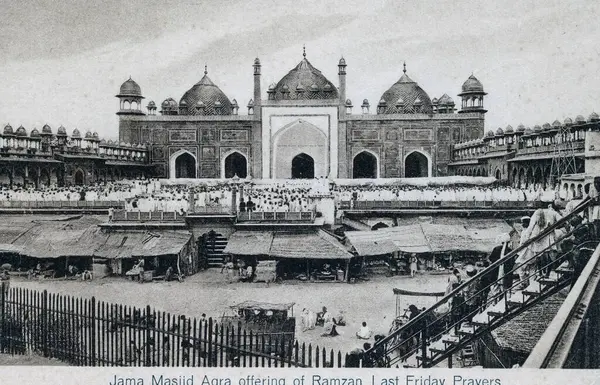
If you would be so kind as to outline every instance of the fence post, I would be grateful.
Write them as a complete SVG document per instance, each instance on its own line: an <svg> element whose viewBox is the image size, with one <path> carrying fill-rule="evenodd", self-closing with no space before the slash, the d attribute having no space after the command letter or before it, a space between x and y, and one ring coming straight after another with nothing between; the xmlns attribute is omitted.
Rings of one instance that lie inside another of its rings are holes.
<svg viewBox="0 0 600 385"><path fill-rule="evenodd" d="M427 326L425 323L425 326L422 331L421 340L421 346L422 362L422 366L423 368L427 368L429 367L427 361L428 357L427 356Z"/></svg>
<svg viewBox="0 0 600 385"><path fill-rule="evenodd" d="M150 323L151 309L149 305L146 306L145 323L145 339L144 343L145 349L145 366L152 366L152 353L150 341L151 339L150 327Z"/></svg>
<svg viewBox="0 0 600 385"><path fill-rule="evenodd" d="M4 343L5 337L4 339L5 319L5 302L6 298L5 297L6 283L2 281L1 285L0 306L0 323L1 321L0 328L0 352L4 353Z"/></svg>
<svg viewBox="0 0 600 385"><path fill-rule="evenodd" d="M89 321L91 325L91 334L90 338L91 346L91 366L96 366L96 301L94 295L91 299L90 305L91 309Z"/></svg>
<svg viewBox="0 0 600 385"><path fill-rule="evenodd" d="M41 314L42 322L42 350L44 357L49 357L48 346L48 293L45 289L42 294L42 310Z"/></svg>

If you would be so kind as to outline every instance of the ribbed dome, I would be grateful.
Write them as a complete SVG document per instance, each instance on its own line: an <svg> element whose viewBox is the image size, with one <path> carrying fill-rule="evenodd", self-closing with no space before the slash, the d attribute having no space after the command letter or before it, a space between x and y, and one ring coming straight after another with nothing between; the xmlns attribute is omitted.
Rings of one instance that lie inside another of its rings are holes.
<svg viewBox="0 0 600 385"><path fill-rule="evenodd" d="M20 126L16 131L15 135L19 137L26 137L27 135L26 129L22 126Z"/></svg>
<svg viewBox="0 0 600 385"><path fill-rule="evenodd" d="M67 136L66 129L62 126L60 126L57 131L57 136Z"/></svg>
<svg viewBox="0 0 600 385"><path fill-rule="evenodd" d="M514 130L512 126L510 125L508 125L505 130L506 135L507 134L511 134L514 133Z"/></svg>
<svg viewBox="0 0 600 385"><path fill-rule="evenodd" d="M52 130L50 126L47 124L45 124L42 128L42 134L50 134L50 135L52 134Z"/></svg>
<svg viewBox="0 0 600 385"><path fill-rule="evenodd" d="M382 111L377 113L390 114L399 113L403 114L422 113L428 114L433 113L433 109L431 100L425 91L406 74L406 69L404 69L404 73L400 79L389 89L383 94L381 99L385 100L387 104L386 108ZM419 108L414 107L417 100L416 106Z"/></svg>
<svg viewBox="0 0 600 385"><path fill-rule="evenodd" d="M138 97L142 98L142 95L140 86L133 80L132 81L131 77L121 85L118 97L124 97L131 96Z"/></svg>
<svg viewBox="0 0 600 385"><path fill-rule="evenodd" d="M78 129L74 129L71 137L74 138L78 139L81 138L81 135L79 130Z"/></svg>
<svg viewBox="0 0 600 385"><path fill-rule="evenodd" d="M39 131L35 128L30 132L30 137L33 138L39 138L40 136L40 135Z"/></svg>
<svg viewBox="0 0 600 385"><path fill-rule="evenodd" d="M484 91L482 83L473 75L472 75L463 83L462 88L462 92L459 96L463 94L472 93L484 93Z"/></svg>
<svg viewBox="0 0 600 385"><path fill-rule="evenodd" d="M12 126L9 125L11 124L7 124L4 128L3 133L5 135L12 135L14 134Z"/></svg>
<svg viewBox="0 0 600 385"><path fill-rule="evenodd" d="M213 83L207 75L206 69L203 78L184 94L180 101L180 114L187 115L232 115L232 106L230 101L226 95ZM199 102L204 103L204 108L200 109L196 108ZM214 107L220 107L218 109Z"/></svg>
<svg viewBox="0 0 600 385"><path fill-rule="evenodd" d="M329 99L334 99L338 98L338 92L336 87L317 69L304 57L300 63L280 80L270 92L273 100L283 100L290 99L294 100Z"/></svg>

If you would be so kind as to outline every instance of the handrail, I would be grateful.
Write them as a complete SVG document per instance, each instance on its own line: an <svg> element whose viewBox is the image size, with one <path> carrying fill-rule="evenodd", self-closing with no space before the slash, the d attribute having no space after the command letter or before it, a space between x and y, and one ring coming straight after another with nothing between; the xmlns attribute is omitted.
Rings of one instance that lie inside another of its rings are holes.
<svg viewBox="0 0 600 385"><path fill-rule="evenodd" d="M535 237L530 239L520 246L503 257L488 266L488 267L477 274L470 280L464 282L433 305L424 311L392 333L375 343L373 347L365 353L372 353L381 345L387 343L401 333L409 329L433 314L435 310L454 296L462 291L473 281L503 264L519 254L519 252L528 247L532 244L547 236L570 221L573 217L589 207L593 203L597 202L588 197L583 201L571 212L552 225L547 228Z"/></svg>
<svg viewBox="0 0 600 385"><path fill-rule="evenodd" d="M579 279L573 287L556 315L533 349L523 366L525 368L547 368L561 341L564 336L569 325L569 321L576 315L579 309L577 305L586 297L591 297L598 284L598 276L593 273L597 270L600 259L600 247L596 247L595 251L581 273ZM569 352L575 338L575 333L566 337L570 340L562 348L564 351L559 360L563 365L566 358L565 352ZM595 281L590 288L590 280Z"/></svg>

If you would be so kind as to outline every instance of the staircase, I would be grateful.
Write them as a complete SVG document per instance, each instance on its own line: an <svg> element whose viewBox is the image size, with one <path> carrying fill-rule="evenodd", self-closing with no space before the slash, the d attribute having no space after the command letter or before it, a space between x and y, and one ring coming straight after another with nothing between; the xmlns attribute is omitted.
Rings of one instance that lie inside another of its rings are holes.
<svg viewBox="0 0 600 385"><path fill-rule="evenodd" d="M206 261L208 267L222 267L224 260L224 256L223 251L227 244L227 240L225 237L218 233L211 232L203 235L200 244L200 249L202 254Z"/></svg>
<svg viewBox="0 0 600 385"><path fill-rule="evenodd" d="M587 224L571 225L575 217L595 203L589 199L583 202L571 213L535 237L491 265L469 280L463 283L437 303L374 344L373 348L365 353L373 356L375 361L389 367L432 367L447 359L451 362L453 356L468 349L476 339L503 324L538 303L569 286L573 282L599 243L594 226ZM524 271L518 267L507 269L500 278L496 272L501 265L508 266L525 250L537 250L522 264L529 267ZM566 229L559 238L552 239L557 229Z"/></svg>

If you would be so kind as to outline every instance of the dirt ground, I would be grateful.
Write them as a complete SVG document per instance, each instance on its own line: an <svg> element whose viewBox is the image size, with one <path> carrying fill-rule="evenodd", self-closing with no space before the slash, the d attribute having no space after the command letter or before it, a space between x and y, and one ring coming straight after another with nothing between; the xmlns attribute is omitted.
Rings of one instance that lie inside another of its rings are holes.
<svg viewBox="0 0 600 385"><path fill-rule="evenodd" d="M449 275L417 275L414 279L407 276L389 277L374 277L369 281L352 284L340 283L323 283L289 282L281 284L249 283L228 283L225 274L221 274L219 269L210 269L187 278L184 283L174 282L158 282L141 284L121 278L111 278L97 279L91 282L71 281L29 281L25 279L13 279L11 286L53 292L87 298L94 296L99 300L142 307L149 305L158 310L195 317L200 317L203 312L216 319L229 312L229 306L248 300L262 301L272 303L295 303L293 310L296 317L296 337L298 341L346 352L361 346L366 341L356 339L355 334L364 320L375 333L387 333L396 314L396 299L392 291L393 287L411 290L420 290L430 292L444 291ZM344 310L348 321L346 326L338 329L342 335L335 337L322 337L323 328L319 327L305 332L301 331L300 313L304 307L316 312L324 306L335 315L340 310ZM420 308L432 305L435 301L435 297L401 297L403 310L413 303Z"/></svg>

